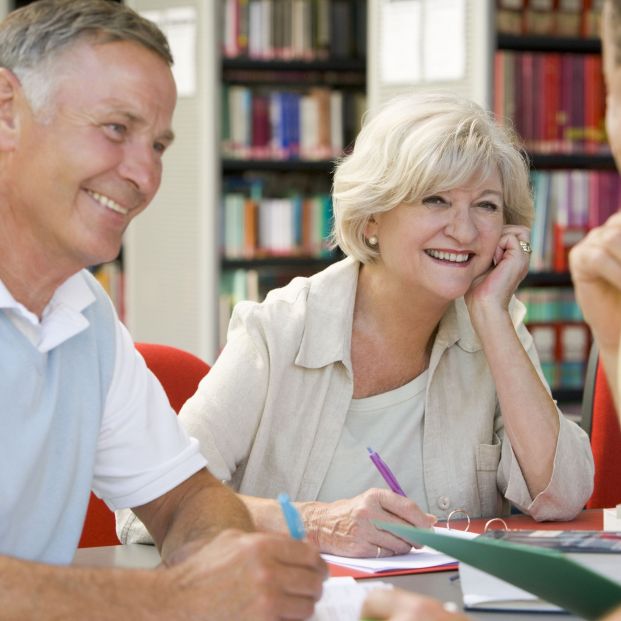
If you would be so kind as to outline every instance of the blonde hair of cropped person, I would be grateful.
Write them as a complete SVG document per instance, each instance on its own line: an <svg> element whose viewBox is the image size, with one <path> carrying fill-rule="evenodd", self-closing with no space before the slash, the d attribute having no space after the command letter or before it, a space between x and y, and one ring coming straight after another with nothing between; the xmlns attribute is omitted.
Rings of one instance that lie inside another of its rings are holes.
<svg viewBox="0 0 621 621"><path fill-rule="evenodd" d="M475 103L465 98L445 93L427 93L401 96L388 101L372 118L365 120L352 152L341 159L336 168L333 183L333 199L334 219L332 242L340 247L344 253L364 263L376 261L380 252L379 247L371 248L365 237L365 229L372 216L392 209L402 203L414 203L430 193L455 188L484 178L497 167L503 187L504 215L506 224L530 225L533 217L533 202L529 182L528 162L519 150L517 139L512 131L497 124L492 116Z"/></svg>
<svg viewBox="0 0 621 621"><path fill-rule="evenodd" d="M53 65L63 51L79 41L87 39L99 43L119 41L133 41L156 53L171 67L173 59L166 37L155 24L123 4L106 0L39 0L10 13L0 23L0 66L11 70L19 79L27 98L35 113L40 113L50 105L54 85L58 82L59 72Z"/></svg>

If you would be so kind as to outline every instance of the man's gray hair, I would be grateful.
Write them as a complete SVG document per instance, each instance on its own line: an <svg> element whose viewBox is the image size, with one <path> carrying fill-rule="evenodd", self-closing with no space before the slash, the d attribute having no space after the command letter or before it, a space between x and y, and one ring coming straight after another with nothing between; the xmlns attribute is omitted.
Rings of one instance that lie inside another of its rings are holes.
<svg viewBox="0 0 621 621"><path fill-rule="evenodd" d="M9 14L0 24L0 67L8 68L18 77L31 104L35 110L40 110L47 102L54 79L52 68L53 62L60 53L79 41L89 39L97 43L128 41L137 43L159 55L169 66L174 63L166 37L156 25L128 7L110 0L38 0Z"/></svg>

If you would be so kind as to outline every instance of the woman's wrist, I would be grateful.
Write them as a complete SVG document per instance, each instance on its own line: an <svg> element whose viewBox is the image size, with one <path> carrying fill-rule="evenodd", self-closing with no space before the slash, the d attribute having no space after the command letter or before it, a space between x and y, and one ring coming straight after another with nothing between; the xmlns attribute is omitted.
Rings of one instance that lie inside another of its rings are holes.
<svg viewBox="0 0 621 621"><path fill-rule="evenodd" d="M325 503L321 503L316 501L307 501L309 502L296 503L302 517L306 533L307 540L321 550L321 525L323 520L323 516L325 512Z"/></svg>

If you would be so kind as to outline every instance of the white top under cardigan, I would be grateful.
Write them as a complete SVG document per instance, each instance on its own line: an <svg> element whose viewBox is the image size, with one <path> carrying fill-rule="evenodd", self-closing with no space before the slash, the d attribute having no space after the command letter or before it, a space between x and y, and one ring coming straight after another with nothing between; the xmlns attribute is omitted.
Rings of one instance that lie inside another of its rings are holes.
<svg viewBox="0 0 621 621"><path fill-rule="evenodd" d="M243 302L236 305L230 325L227 345L193 397L183 407L179 418L190 434L198 439L211 471L243 494L274 498L282 491L299 501L316 500L333 457L353 395L353 378L350 352L353 313L359 263L349 257L308 278L295 278L288 286L271 292L263 303ZM470 321L463 297L451 304L440 323L431 354L425 404L423 447L425 489L430 511L444 518L454 509L463 508L473 517L507 514L510 502L536 519L562 520L574 518L591 494L593 482L593 461L587 434L558 411L560 425L552 478L547 488L532 499L505 432L494 385L482 347ZM514 298L510 304L510 313L519 338L544 381L532 338L523 324L525 307ZM120 528L125 541L133 541L132 524L127 521Z"/></svg>

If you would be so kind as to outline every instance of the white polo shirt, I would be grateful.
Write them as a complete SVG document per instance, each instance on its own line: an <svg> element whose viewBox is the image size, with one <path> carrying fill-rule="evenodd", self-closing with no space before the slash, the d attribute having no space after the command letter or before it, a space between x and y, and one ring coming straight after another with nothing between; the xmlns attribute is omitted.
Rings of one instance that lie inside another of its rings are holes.
<svg viewBox="0 0 621 621"><path fill-rule="evenodd" d="M199 451L197 441L187 435L180 425L162 387L135 348L127 330L117 318L115 324L115 358L111 382L106 400L98 439L92 489L113 510L140 505L155 499L181 483L207 464ZM16 300L0 280L0 307L16 328L29 339L39 352L46 353L87 328L90 324L82 311L97 300L80 272L72 276L58 288L42 314L41 320Z"/></svg>

